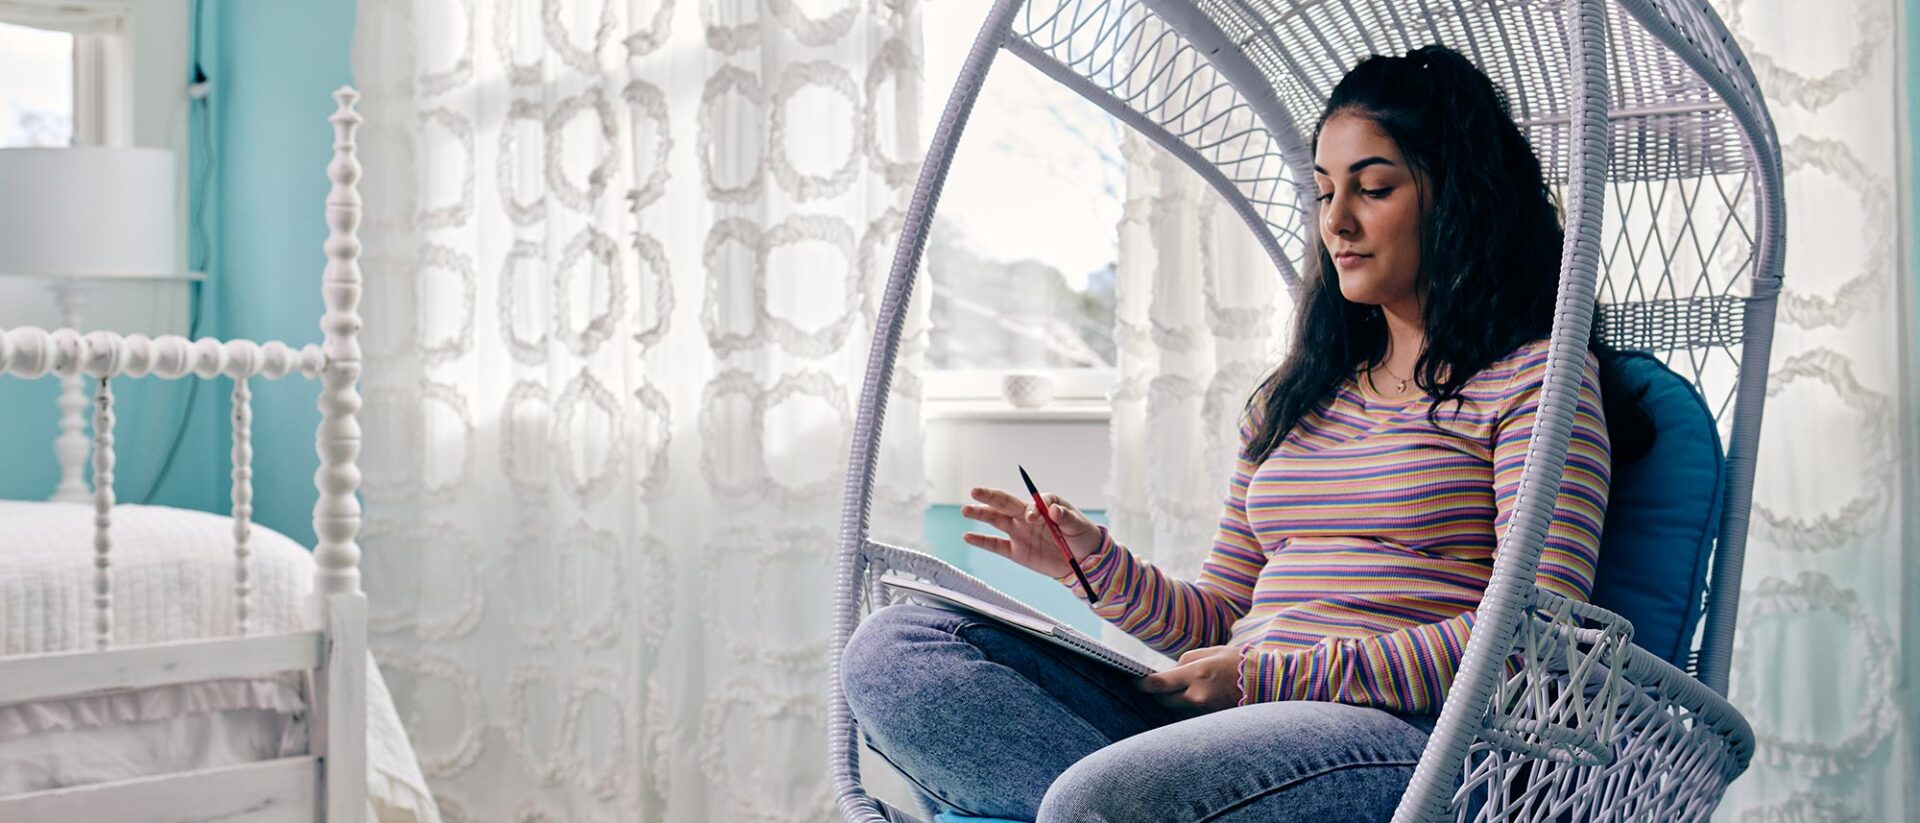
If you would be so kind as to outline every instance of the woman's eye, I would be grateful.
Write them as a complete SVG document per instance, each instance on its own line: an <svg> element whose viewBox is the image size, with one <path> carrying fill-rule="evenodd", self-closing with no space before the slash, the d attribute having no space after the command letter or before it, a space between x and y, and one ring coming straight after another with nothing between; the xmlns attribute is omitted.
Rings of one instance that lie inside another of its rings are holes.
<svg viewBox="0 0 1920 823"><path fill-rule="evenodd" d="M1330 202L1333 196L1332 193L1322 193L1316 198L1318 202L1325 203Z"/></svg>
<svg viewBox="0 0 1920 823"><path fill-rule="evenodd" d="M1366 196L1373 199L1383 199L1392 192L1392 187L1377 189L1362 189L1361 193Z"/></svg>

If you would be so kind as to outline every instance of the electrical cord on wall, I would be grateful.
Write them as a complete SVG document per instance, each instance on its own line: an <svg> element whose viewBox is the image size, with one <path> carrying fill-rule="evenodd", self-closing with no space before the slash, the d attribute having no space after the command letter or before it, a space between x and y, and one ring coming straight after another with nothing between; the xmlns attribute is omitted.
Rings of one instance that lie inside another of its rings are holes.
<svg viewBox="0 0 1920 823"><path fill-rule="evenodd" d="M192 74L186 91L189 101L189 178L193 177L193 147L199 145L201 152L199 174L189 191L194 201L189 211L189 271L205 272L211 253L205 218L208 186L215 164L210 124L209 97L212 86L200 63L201 0L194 0L190 12ZM139 501L150 505L175 462L191 422L202 379L189 379L186 404L171 441L151 484ZM197 338L202 316L202 281L190 281L189 286L189 322L186 336L190 341Z"/></svg>

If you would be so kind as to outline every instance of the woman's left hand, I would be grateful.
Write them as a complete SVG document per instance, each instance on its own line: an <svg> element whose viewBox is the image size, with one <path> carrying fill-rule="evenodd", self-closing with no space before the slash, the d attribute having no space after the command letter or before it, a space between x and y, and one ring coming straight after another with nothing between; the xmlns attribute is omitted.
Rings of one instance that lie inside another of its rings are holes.
<svg viewBox="0 0 1920 823"><path fill-rule="evenodd" d="M1240 684L1241 648L1234 646L1217 646L1189 651L1180 657L1175 667L1143 678L1139 683L1139 689L1155 695L1160 703L1171 708L1208 712L1237 706L1243 697Z"/></svg>

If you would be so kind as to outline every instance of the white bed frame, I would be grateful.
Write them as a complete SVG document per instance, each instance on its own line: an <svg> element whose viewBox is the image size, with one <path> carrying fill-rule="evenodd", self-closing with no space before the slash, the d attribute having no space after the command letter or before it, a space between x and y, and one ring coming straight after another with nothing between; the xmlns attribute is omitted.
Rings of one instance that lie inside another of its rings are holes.
<svg viewBox="0 0 1920 823"><path fill-rule="evenodd" d="M366 600L359 583L359 454L360 300L358 162L355 155L356 92L345 86L334 93L334 153L327 170L332 186L326 202L323 344L295 350L278 341L217 340L21 328L0 331L0 373L30 378L83 375L95 381L92 498L96 514L96 650L0 658L0 705L73 696L100 691L160 686L226 678L262 678L289 671L309 672L310 754L243 765L0 797L0 821L66 823L89 821L288 821L360 823L367 807L366 698ZM208 378L233 378L232 513L240 637L113 649L112 532L115 421L111 377ZM277 379L296 371L323 383L318 405L323 417L316 433L315 580L304 632L256 636L248 633L252 453L249 379Z"/></svg>

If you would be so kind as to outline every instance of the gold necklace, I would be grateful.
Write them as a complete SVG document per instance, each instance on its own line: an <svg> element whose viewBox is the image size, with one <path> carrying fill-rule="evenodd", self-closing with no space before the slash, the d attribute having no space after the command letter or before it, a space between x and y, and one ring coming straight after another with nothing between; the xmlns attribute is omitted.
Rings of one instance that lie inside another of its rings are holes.
<svg viewBox="0 0 1920 823"><path fill-rule="evenodd" d="M1382 361L1378 366L1379 370L1385 373L1396 382L1395 394L1406 394L1410 378L1402 378L1387 369Z"/></svg>

